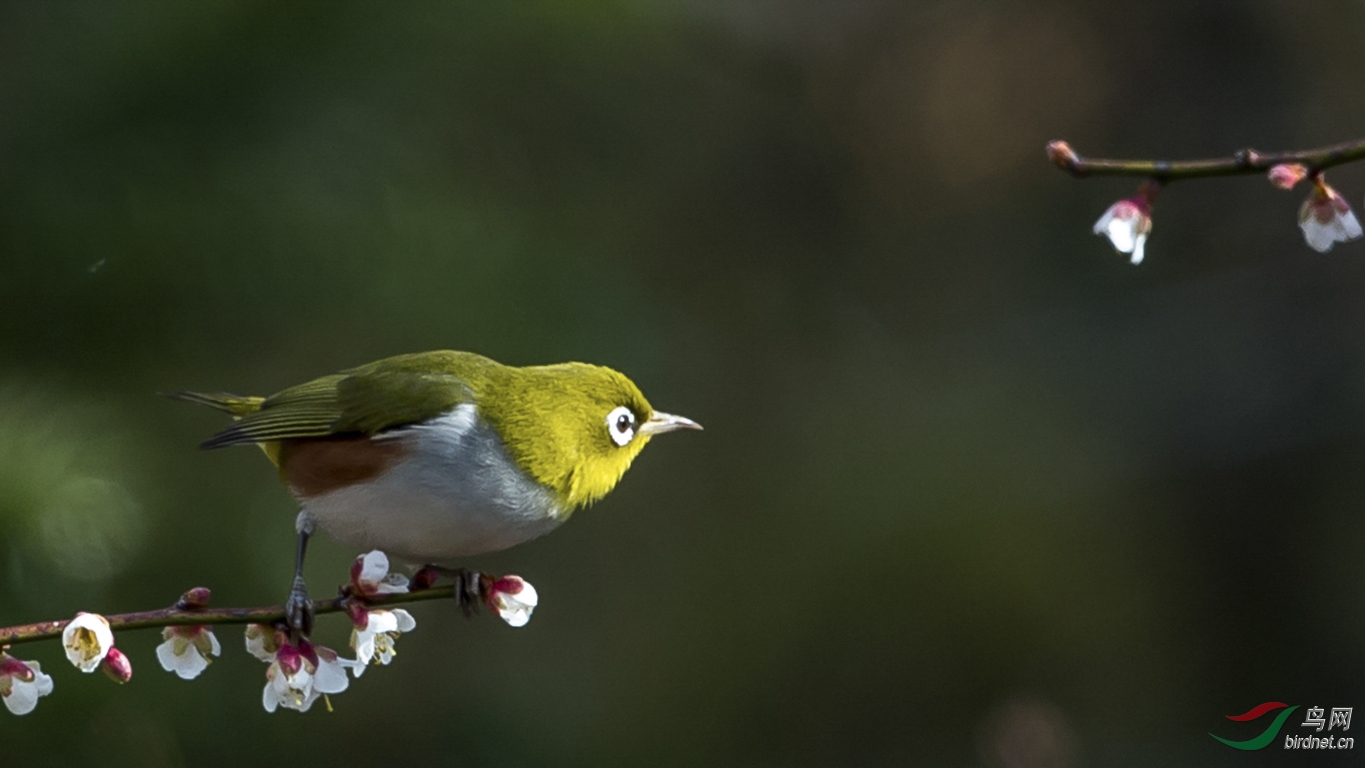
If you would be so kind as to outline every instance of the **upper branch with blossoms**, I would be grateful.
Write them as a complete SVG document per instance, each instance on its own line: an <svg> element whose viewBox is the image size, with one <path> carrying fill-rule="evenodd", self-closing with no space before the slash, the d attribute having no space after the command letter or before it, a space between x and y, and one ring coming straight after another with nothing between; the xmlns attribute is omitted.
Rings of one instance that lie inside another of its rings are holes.
<svg viewBox="0 0 1365 768"><path fill-rule="evenodd" d="M1362 237L1361 226L1346 200L1325 181L1325 169L1365 158L1365 138L1308 150L1265 153L1250 149L1239 150L1228 157L1187 161L1107 159L1081 157L1066 141L1052 141L1046 147L1048 157L1056 166L1078 178L1103 175L1146 177L1136 194L1114 203L1094 225L1094 232L1108 237L1118 252L1130 254L1132 263L1137 264L1143 260L1145 242L1152 228L1152 211L1157 194L1163 185L1185 179L1265 173L1272 184L1281 189L1291 189L1306 178L1310 180L1313 188L1299 210L1299 225L1309 246L1320 252L1330 251L1335 243Z"/></svg>
<svg viewBox="0 0 1365 768"><path fill-rule="evenodd" d="M395 655L394 644L400 634L413 630L417 622L406 610L392 606L433 599L454 598L467 616L483 605L516 628L526 624L538 602L537 590L518 576L497 577L479 572L454 570L455 584L435 587L436 578L448 572L432 568L420 569L412 579L389 573L389 562L383 552L373 551L357 558L351 569L350 580L336 598L315 604L315 614L346 613L352 622L351 647L355 658L343 658L335 651L287 631L285 605L256 608L209 608L210 590L200 587L187 591L173 607L108 616L83 612L70 619L0 628L0 698L11 713L23 715L35 709L38 699L53 692L53 680L36 661L23 661L7 653L11 645L60 638L69 661L84 673L100 669L118 683L132 679L132 662L115 646L114 631L161 627L164 641L155 651L162 668L186 680L196 678L222 652L213 625L245 624L245 650L268 665L262 703L269 712L282 707L305 711L319 698L348 688L347 669L358 679L370 663L387 665Z"/></svg>

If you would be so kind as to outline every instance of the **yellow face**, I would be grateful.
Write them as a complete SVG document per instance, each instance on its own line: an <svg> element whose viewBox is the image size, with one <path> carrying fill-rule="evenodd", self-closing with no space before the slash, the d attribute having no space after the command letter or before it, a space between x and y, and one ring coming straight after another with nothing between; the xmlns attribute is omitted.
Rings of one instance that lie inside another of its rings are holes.
<svg viewBox="0 0 1365 768"><path fill-rule="evenodd" d="M499 432L510 455L529 476L557 492L564 515L609 493L653 435L682 428L700 428L690 420L654 411L635 384L622 374L609 368L579 363L514 369L480 401L480 410Z"/></svg>

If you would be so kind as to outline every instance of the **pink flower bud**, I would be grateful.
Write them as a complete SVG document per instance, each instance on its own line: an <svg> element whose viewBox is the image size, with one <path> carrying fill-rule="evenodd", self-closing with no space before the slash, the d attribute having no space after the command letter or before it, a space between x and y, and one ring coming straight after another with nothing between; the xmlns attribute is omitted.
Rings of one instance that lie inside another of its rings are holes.
<svg viewBox="0 0 1365 768"><path fill-rule="evenodd" d="M188 590L183 594L178 602L178 607L187 610L202 609L209 606L211 595L210 589L205 587L198 587Z"/></svg>
<svg viewBox="0 0 1365 768"><path fill-rule="evenodd" d="M1308 170L1304 165L1296 163L1290 164L1279 164L1274 166L1269 170L1267 175L1271 183L1278 188L1289 191L1308 175Z"/></svg>
<svg viewBox="0 0 1365 768"><path fill-rule="evenodd" d="M410 589L413 591L428 589L435 585L439 578L440 574L438 569L431 567L423 567L416 571L413 575L410 582Z"/></svg>
<svg viewBox="0 0 1365 768"><path fill-rule="evenodd" d="M110 679L120 684L128 682L131 678L133 673L131 663L126 655L116 648L110 648L101 663L101 669Z"/></svg>
<svg viewBox="0 0 1365 768"><path fill-rule="evenodd" d="M1058 167L1070 171L1074 170L1079 162L1079 157L1066 141L1057 140L1048 143L1046 150L1049 160Z"/></svg>

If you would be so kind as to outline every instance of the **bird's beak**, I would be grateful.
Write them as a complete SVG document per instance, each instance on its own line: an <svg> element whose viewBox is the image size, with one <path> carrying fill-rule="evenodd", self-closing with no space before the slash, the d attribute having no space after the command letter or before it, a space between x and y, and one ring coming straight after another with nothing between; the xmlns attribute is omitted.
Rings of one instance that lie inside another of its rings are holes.
<svg viewBox="0 0 1365 768"><path fill-rule="evenodd" d="M654 435L682 429L692 429L699 430L704 429L701 425L685 417L655 411L651 416L640 428L640 432L645 435Z"/></svg>

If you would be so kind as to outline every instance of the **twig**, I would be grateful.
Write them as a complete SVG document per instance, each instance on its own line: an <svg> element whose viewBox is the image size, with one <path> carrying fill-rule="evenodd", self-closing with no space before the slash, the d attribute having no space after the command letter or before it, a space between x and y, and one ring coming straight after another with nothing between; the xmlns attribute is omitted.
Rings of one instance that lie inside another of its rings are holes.
<svg viewBox="0 0 1365 768"><path fill-rule="evenodd" d="M1084 159L1064 141L1052 141L1047 146L1048 157L1055 165L1079 178L1091 175L1138 176L1153 178L1162 183L1183 179L1263 173L1278 164L1301 164L1313 175L1330 167L1365 158L1365 138L1314 149L1263 154L1253 149L1242 149L1225 158L1179 161L1139 159Z"/></svg>
<svg viewBox="0 0 1365 768"><path fill-rule="evenodd" d="M176 625L241 624L270 624L285 620L285 609L283 605L254 608L193 608L179 604L163 609L104 616L113 630L155 628ZM31 624L0 628L0 647L60 637L69 620L40 622ZM394 605L429 600L454 598L455 585L447 585L404 593L369 596L363 601L366 606ZM314 613L321 614L344 612L347 595L341 595L335 598L315 602Z"/></svg>

